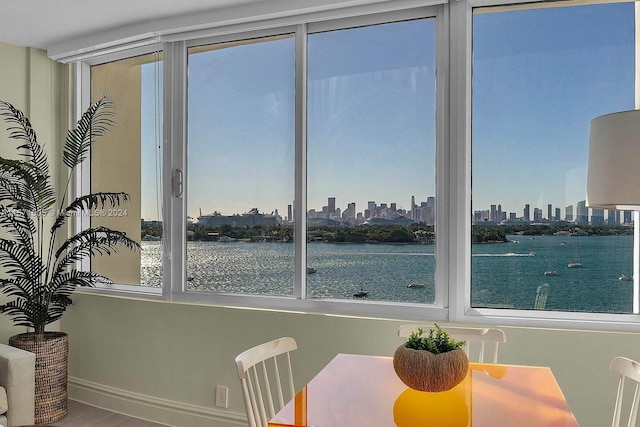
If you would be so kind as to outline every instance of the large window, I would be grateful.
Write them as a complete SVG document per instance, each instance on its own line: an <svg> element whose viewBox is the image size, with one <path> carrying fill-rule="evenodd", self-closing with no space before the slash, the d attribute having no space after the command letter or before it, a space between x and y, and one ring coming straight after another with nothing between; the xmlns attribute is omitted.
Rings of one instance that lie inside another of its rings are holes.
<svg viewBox="0 0 640 427"><path fill-rule="evenodd" d="M596 5L537 8L512 7L506 10L476 9L473 19L473 200L472 306L573 311L626 313L631 311L633 281L629 280L633 271L633 231L630 212L606 211L588 208L585 203L589 132L589 121L599 115L634 108L635 45L634 3L609 3Z"/></svg>
<svg viewBox="0 0 640 427"><path fill-rule="evenodd" d="M357 297L376 300L420 302L433 302L435 293L434 227L435 213L435 19L423 19L311 34L308 39L308 223L309 242L307 246L309 272L308 287L310 297L349 298Z"/></svg>
<svg viewBox="0 0 640 427"><path fill-rule="evenodd" d="M188 215L194 220L187 226L187 290L280 295L293 295L293 235L291 208L293 202L294 96L294 38L289 35L239 42L199 46L188 49L188 176L187 203Z"/></svg>
<svg viewBox="0 0 640 427"><path fill-rule="evenodd" d="M367 315L387 315L458 321L542 322L552 321L636 324L631 305L640 280L633 276L634 227L631 212L595 210L586 205L586 173L590 120L602 114L635 108L638 90L636 5L632 2L504 4L476 6L476 0L434 3L382 1L352 8L233 24L227 22L155 38L148 46L91 58L91 89L95 97L111 93L118 109L117 127L109 143L96 146L91 161L92 190L121 188L135 196L124 222L129 233L141 236L142 255L97 260L93 265L122 283L161 287L166 298L226 304ZM163 41L164 59L150 51Z"/></svg>

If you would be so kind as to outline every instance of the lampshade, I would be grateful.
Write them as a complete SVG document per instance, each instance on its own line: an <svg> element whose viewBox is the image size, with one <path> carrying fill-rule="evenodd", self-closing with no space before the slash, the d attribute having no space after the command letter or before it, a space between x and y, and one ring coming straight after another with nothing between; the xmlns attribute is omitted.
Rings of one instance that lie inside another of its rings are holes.
<svg viewBox="0 0 640 427"><path fill-rule="evenodd" d="M640 210L640 109L609 114L595 118L591 121L587 185L587 206L595 208L614 210Z"/></svg>

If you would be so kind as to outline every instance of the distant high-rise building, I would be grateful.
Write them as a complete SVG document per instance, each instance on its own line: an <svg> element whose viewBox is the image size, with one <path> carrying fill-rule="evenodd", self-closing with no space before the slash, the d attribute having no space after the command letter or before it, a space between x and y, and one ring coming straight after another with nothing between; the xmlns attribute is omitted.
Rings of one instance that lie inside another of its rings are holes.
<svg viewBox="0 0 640 427"><path fill-rule="evenodd" d="M534 219L533 217L534 222L541 222L543 219L542 209L538 208L534 208Z"/></svg>
<svg viewBox="0 0 640 427"><path fill-rule="evenodd" d="M588 223L588 213L589 209L586 205L586 201L584 200L577 203L576 212L576 224L587 225Z"/></svg>
<svg viewBox="0 0 640 427"><path fill-rule="evenodd" d="M555 212L554 221L560 221L561 219L561 209L559 208L555 208Z"/></svg>
<svg viewBox="0 0 640 427"><path fill-rule="evenodd" d="M552 208L552 204L548 204L547 207L547 219L549 222L553 221Z"/></svg>
<svg viewBox="0 0 640 427"><path fill-rule="evenodd" d="M293 221L292 206L290 203L288 206L288 221Z"/></svg>
<svg viewBox="0 0 640 427"><path fill-rule="evenodd" d="M604 220L604 210L602 209L592 209L591 222L592 225L604 225L605 221Z"/></svg>
<svg viewBox="0 0 640 427"><path fill-rule="evenodd" d="M426 225L435 225L436 217L436 201L435 197L431 196L430 195L427 199L426 205L427 209L426 222L425 220Z"/></svg>
<svg viewBox="0 0 640 427"><path fill-rule="evenodd" d="M335 197L329 197L328 200L328 212L329 214L333 214L336 210L335 199Z"/></svg>
<svg viewBox="0 0 640 427"><path fill-rule="evenodd" d="M623 219L624 224L631 224L633 221L632 216L632 212L630 211L624 211L623 215L624 221Z"/></svg>
<svg viewBox="0 0 640 427"><path fill-rule="evenodd" d="M573 205L570 205L565 208L565 220L569 222L575 221L574 220L574 216Z"/></svg>
<svg viewBox="0 0 640 427"><path fill-rule="evenodd" d="M525 204L523 215L523 220L526 221L530 221L530 206L529 204Z"/></svg>
<svg viewBox="0 0 640 427"><path fill-rule="evenodd" d="M497 222L497 206L494 204L490 206L490 210L489 219L491 221Z"/></svg>
<svg viewBox="0 0 640 427"><path fill-rule="evenodd" d="M349 211L353 214L351 215L354 219L356 216L357 211L356 207L356 204L357 203L353 202L349 204Z"/></svg>
<svg viewBox="0 0 640 427"><path fill-rule="evenodd" d="M619 225L620 223L620 211L616 210L608 210L607 223L609 225Z"/></svg>

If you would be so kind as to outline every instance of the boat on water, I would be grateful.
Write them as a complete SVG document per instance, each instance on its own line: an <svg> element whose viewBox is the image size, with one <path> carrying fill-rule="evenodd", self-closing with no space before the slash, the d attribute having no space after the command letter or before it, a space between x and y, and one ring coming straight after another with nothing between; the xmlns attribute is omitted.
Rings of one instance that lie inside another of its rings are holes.
<svg viewBox="0 0 640 427"><path fill-rule="evenodd" d="M576 230L568 235L573 237L577 236L586 236L590 235L586 232L580 229L574 229Z"/></svg>
<svg viewBox="0 0 640 427"><path fill-rule="evenodd" d="M427 285L420 283L411 283L407 285L407 288L423 288Z"/></svg>
<svg viewBox="0 0 640 427"><path fill-rule="evenodd" d="M569 268L581 268L584 266L579 262L571 262L566 266Z"/></svg>
<svg viewBox="0 0 640 427"><path fill-rule="evenodd" d="M628 276L624 274L621 274L618 279L620 281L633 281L633 276Z"/></svg>
<svg viewBox="0 0 640 427"><path fill-rule="evenodd" d="M237 241L237 239L227 236L220 236L218 240L220 242L233 242Z"/></svg>
<svg viewBox="0 0 640 427"><path fill-rule="evenodd" d="M312 267L307 267L307 274L313 274L317 272L317 269L316 269Z"/></svg>
<svg viewBox="0 0 640 427"><path fill-rule="evenodd" d="M367 291L362 288L359 288L361 289L355 291L353 295L355 297L364 297L368 295L368 291Z"/></svg>
<svg viewBox="0 0 640 427"><path fill-rule="evenodd" d="M544 272L544 275L547 276L556 276L557 274L556 270L548 270Z"/></svg>

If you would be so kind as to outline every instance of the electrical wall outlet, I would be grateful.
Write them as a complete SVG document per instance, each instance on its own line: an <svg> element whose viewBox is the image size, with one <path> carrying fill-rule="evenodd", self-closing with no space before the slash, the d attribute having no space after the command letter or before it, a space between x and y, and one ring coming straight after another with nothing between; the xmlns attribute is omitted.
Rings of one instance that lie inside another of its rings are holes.
<svg viewBox="0 0 640 427"><path fill-rule="evenodd" d="M227 387L220 385L216 386L216 406L219 407L224 408L228 408L228 387Z"/></svg>

